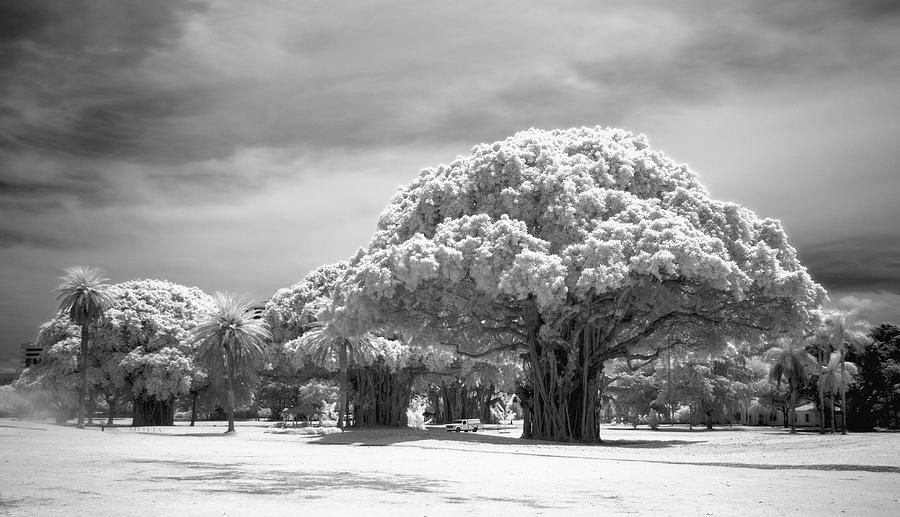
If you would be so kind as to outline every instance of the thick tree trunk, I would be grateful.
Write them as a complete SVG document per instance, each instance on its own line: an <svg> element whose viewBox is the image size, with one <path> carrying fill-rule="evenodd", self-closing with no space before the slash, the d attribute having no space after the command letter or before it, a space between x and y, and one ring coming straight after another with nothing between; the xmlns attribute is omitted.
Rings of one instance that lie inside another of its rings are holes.
<svg viewBox="0 0 900 517"><path fill-rule="evenodd" d="M338 354L340 382L340 399L338 402L338 418L337 427L342 429L346 427L346 420L348 416L349 406L349 376L348 353L347 344L342 340L339 346Z"/></svg>
<svg viewBox="0 0 900 517"><path fill-rule="evenodd" d="M89 333L89 324L82 324L81 335L81 340L79 364L80 371L79 398L77 421L77 426L80 430L84 428L85 401L87 389L87 356Z"/></svg>
<svg viewBox="0 0 900 517"><path fill-rule="evenodd" d="M191 393L192 395L192 399L191 418L189 426L191 427L195 426L197 410L197 401L199 393L195 391Z"/></svg>
<svg viewBox="0 0 900 517"><path fill-rule="evenodd" d="M355 389L356 397L354 405L354 426L359 427L383 426L394 427L402 427L407 425L406 412L410 404L412 381L413 377L407 370L403 369L394 373L383 364L377 363L371 366L356 369L355 376Z"/></svg>
<svg viewBox="0 0 900 517"><path fill-rule="evenodd" d="M226 410L228 422L228 427L225 433L231 433L235 432L234 420L235 408L235 378L236 376L235 359L229 346L225 351L228 373L228 378Z"/></svg>
<svg viewBox="0 0 900 517"><path fill-rule="evenodd" d="M108 413L106 425L114 425L114 419L117 407L117 400L115 396L113 397L107 397Z"/></svg>
<svg viewBox="0 0 900 517"><path fill-rule="evenodd" d="M429 399L433 409L432 424L441 424L446 423L444 416L441 394L440 393L441 388L439 387L430 391L429 395Z"/></svg>
<svg viewBox="0 0 900 517"><path fill-rule="evenodd" d="M174 416L175 406L173 400L160 400L147 396L135 397L133 404L132 427L155 426L170 426L174 425Z"/></svg>
<svg viewBox="0 0 900 517"><path fill-rule="evenodd" d="M671 387L671 349L666 349L667 365L666 369L667 381L667 393L666 400L667 416L669 420L669 425L672 426L674 425L673 419L674 419L672 404Z"/></svg>
<svg viewBox="0 0 900 517"><path fill-rule="evenodd" d="M587 325L572 336L572 340L564 346L556 343L543 342L537 334L542 322L535 305L528 305L525 311L528 351L526 371L534 394L531 409L531 421L532 437L551 441L578 441L591 442L600 441L597 415L599 408L599 379L602 372L602 360L597 352L599 347L597 334L591 325Z"/></svg>
<svg viewBox="0 0 900 517"><path fill-rule="evenodd" d="M94 402L95 394L90 390L88 390L88 395L86 403L87 422L88 426L93 424L93 417L96 410L96 405Z"/></svg>
<svg viewBox="0 0 900 517"><path fill-rule="evenodd" d="M483 424L494 424L498 422L491 410L494 404L500 400L496 396L494 384L490 383L486 386L479 386L476 391L478 396L477 401L479 418Z"/></svg>
<svg viewBox="0 0 900 517"><path fill-rule="evenodd" d="M533 437L532 414L532 408L533 392L529 386L518 385L516 390L516 394L523 411L523 433L521 438L529 439Z"/></svg>

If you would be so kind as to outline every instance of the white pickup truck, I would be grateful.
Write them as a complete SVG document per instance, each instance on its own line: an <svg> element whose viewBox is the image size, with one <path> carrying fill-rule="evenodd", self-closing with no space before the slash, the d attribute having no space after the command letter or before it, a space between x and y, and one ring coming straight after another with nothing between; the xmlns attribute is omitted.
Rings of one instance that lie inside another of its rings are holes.
<svg viewBox="0 0 900 517"><path fill-rule="evenodd" d="M458 432L462 431L469 432L467 431L477 432L481 424L480 419L460 419L453 422L454 423L446 424L445 427L446 431L454 431Z"/></svg>

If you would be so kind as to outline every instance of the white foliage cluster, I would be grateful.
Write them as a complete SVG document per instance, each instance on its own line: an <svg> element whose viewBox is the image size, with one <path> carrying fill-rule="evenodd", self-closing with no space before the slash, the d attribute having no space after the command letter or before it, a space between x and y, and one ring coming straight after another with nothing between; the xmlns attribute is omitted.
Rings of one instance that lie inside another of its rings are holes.
<svg viewBox="0 0 900 517"><path fill-rule="evenodd" d="M112 289L114 303L104 316L98 335L98 341L106 339L108 348L126 352L118 365L128 376L131 381L131 390L136 395L143 394L163 399L187 393L193 380L200 373L193 359L195 345L189 341L189 333L213 308L212 298L196 287L188 287L163 280L136 280L114 285Z"/></svg>

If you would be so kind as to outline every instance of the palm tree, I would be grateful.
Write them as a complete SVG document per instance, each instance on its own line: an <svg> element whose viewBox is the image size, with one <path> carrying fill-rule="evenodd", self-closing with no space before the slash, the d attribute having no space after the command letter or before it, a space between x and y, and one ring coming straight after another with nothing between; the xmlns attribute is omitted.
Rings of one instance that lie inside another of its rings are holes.
<svg viewBox="0 0 900 517"><path fill-rule="evenodd" d="M840 352L833 352L830 357L828 365L823 369L823 373L819 380L819 388L822 393L826 391L831 394L833 400L836 393L844 394L848 386L853 383L853 379L858 373L858 368L854 363L845 361ZM835 418L834 403L831 418L831 432L835 433ZM843 422L846 418L846 413L842 402L842 428L846 428Z"/></svg>
<svg viewBox="0 0 900 517"><path fill-rule="evenodd" d="M250 300L245 297L239 297L226 293L216 293L214 298L215 306L209 316L192 330L192 339L198 343L198 359L213 371L224 371L227 395L226 408L228 419L227 433L235 432L234 422L236 377L238 372L252 372L253 367L260 363L265 356L265 345L272 337L265 322L257 317Z"/></svg>
<svg viewBox="0 0 900 517"><path fill-rule="evenodd" d="M855 311L841 311L837 310L831 312L828 316L826 323L830 328L834 347L840 354L840 379L844 379L846 370L846 363L845 359L848 348L862 352L870 341L865 330L866 324L857 318ZM847 434L846 383L840 382L840 387L842 418L842 436Z"/></svg>
<svg viewBox="0 0 900 517"><path fill-rule="evenodd" d="M89 267L77 266L67 269L65 275L60 277L61 283L54 291L59 303L60 311L68 314L70 320L77 325L81 326L81 342L79 362L80 377L79 392L79 402L77 428L84 429L85 398L87 391L87 355L90 325L100 319L113 302L108 281L101 269Z"/></svg>
<svg viewBox="0 0 900 517"><path fill-rule="evenodd" d="M809 347L815 354L816 372L819 378L818 383L818 403L820 410L820 434L825 434L825 391L823 379L825 374L825 369L827 365L828 357L831 352L831 338L829 329L823 326L809 339Z"/></svg>
<svg viewBox="0 0 900 517"><path fill-rule="evenodd" d="M777 346L770 349L764 354L772 363L770 377L780 387L782 380L787 380L791 397L790 407L791 435L796 433L795 421L796 393L800 386L806 380L806 365L812 363L813 359L811 355L804 350L800 342L786 338L780 338Z"/></svg>
<svg viewBox="0 0 900 517"><path fill-rule="evenodd" d="M314 364L324 365L336 357L340 378L340 393L338 405L338 427L345 428L345 421L349 415L349 368L351 363L358 362L366 357L370 357L373 353L372 341L374 338L368 334L361 337L350 339L337 334L329 325L314 325L312 329L308 331L298 338L285 344L286 349L292 351L295 356L302 357L309 357Z"/></svg>

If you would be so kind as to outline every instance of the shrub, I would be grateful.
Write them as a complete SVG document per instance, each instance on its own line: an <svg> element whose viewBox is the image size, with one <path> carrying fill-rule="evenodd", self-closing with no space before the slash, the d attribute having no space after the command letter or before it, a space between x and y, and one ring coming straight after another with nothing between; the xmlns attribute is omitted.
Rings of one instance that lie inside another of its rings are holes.
<svg viewBox="0 0 900 517"><path fill-rule="evenodd" d="M424 411L426 407L426 400L421 397L416 397L410 401L410 404L406 412L407 418L407 425L409 427L421 430L426 430L425 423Z"/></svg>
<svg viewBox="0 0 900 517"><path fill-rule="evenodd" d="M652 410L646 418L646 422L652 430L657 430L659 426L661 420L658 413Z"/></svg>
<svg viewBox="0 0 900 517"><path fill-rule="evenodd" d="M11 386L0 386L0 417L14 417L18 418L26 416L32 413L33 409L31 402L25 397Z"/></svg>

